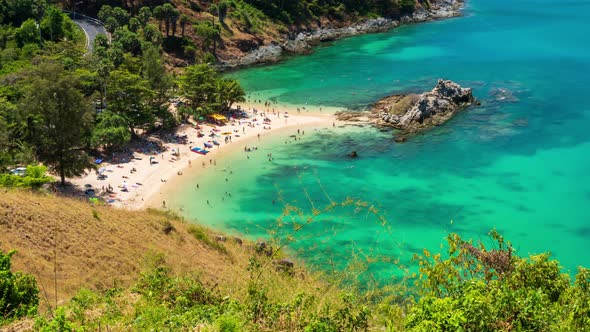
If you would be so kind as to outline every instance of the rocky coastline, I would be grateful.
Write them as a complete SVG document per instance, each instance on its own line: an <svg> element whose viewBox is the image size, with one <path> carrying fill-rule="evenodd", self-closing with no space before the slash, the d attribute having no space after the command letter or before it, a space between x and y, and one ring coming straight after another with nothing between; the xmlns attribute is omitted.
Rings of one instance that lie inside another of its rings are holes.
<svg viewBox="0 0 590 332"><path fill-rule="evenodd" d="M312 31L296 31L285 37L281 40L257 48L238 58L221 61L220 66L221 69L233 69L258 64L278 62L285 54L308 54L312 52L312 48L322 42L332 41L364 34L388 31L402 24L408 24L432 21L442 19L460 16L462 8L464 4L464 0L437 0L431 2L431 6L427 9L420 7L411 15L403 16L397 20L382 18L369 19L365 21L343 28L322 28Z"/></svg>
<svg viewBox="0 0 590 332"><path fill-rule="evenodd" d="M463 88L458 84L449 80L439 79L433 90L420 94L405 94L389 96L375 103L368 112L342 112L337 114L337 119L345 121L364 121L380 127L389 127L400 130L396 136L396 141L403 142L410 136L443 124L452 118L455 114L469 106L480 103L474 99L471 88Z"/></svg>

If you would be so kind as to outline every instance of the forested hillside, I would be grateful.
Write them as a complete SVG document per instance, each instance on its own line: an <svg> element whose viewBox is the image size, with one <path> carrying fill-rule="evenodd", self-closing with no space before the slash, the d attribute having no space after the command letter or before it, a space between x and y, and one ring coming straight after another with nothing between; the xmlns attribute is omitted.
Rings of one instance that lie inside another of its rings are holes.
<svg viewBox="0 0 590 332"><path fill-rule="evenodd" d="M103 20L112 34L125 23L121 11L113 17L100 12L104 5L123 8L129 17L135 17L130 26L139 28L151 23L165 35L163 43L167 52L172 55L170 61L177 65L183 65L191 61L200 53L208 53L221 60L234 58L260 46L279 41L295 31L324 27L341 27L370 17L385 17L396 18L412 12L416 6L430 7L428 0L416 2L412 0L373 0L369 1L351 0L312 0L285 1L237 0L207 1L189 0L155 1L98 0L94 1L63 1L62 7L71 10L83 12Z"/></svg>

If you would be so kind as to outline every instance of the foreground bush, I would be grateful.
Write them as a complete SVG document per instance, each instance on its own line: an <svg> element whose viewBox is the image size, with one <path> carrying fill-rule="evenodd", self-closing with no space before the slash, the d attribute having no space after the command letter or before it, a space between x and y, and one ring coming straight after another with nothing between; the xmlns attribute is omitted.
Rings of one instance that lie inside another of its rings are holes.
<svg viewBox="0 0 590 332"><path fill-rule="evenodd" d="M199 276L173 273L162 254L149 254L145 260L145 268L132 289L113 288L100 294L83 289L66 306L55 311L51 319L37 318L36 329L43 331L94 330L104 327L119 330L279 331L328 332L381 330L394 331L590 331L590 270L580 267L574 282L548 254L535 255L524 258L518 257L510 244L492 230L493 249L488 249L482 242L475 245L454 234L448 235L448 249L446 253L434 255L427 251L416 258L421 271L413 289L392 285L379 289L367 289L362 291L339 284L316 284L319 291L296 289L295 283L310 277L303 274L279 272L273 264L273 260L264 254L253 254L243 278L245 295L223 294L217 286L201 282ZM32 292L33 306L17 305L20 314L35 311L37 303L37 294ZM334 296L324 296L330 289L335 289ZM2 256L2 262L10 259L10 254ZM277 293L277 288L282 288L285 292Z"/></svg>
<svg viewBox="0 0 590 332"><path fill-rule="evenodd" d="M39 302L39 290L35 278L31 275L20 272L11 272L11 257L17 252L13 251L6 253L0 250L0 326L13 319L29 315L36 314Z"/></svg>
<svg viewBox="0 0 590 332"><path fill-rule="evenodd" d="M550 260L550 254L533 255L527 258L522 258L515 255L512 246L493 230L490 234L494 241L494 249L487 249L481 242L477 246L463 240L456 234L449 235L447 258L443 258L442 254L433 255L426 251L422 257L418 258L421 274L417 289L420 293L419 302L410 309L405 326L411 331L452 331L456 330L475 331L590 331L590 270L580 267L573 286L568 275L562 273L558 261Z"/></svg>

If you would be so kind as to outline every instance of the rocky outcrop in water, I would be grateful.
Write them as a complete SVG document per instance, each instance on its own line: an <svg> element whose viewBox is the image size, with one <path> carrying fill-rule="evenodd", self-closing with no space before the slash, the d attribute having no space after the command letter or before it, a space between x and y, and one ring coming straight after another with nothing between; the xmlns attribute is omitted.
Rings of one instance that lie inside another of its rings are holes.
<svg viewBox="0 0 590 332"><path fill-rule="evenodd" d="M401 130L402 134L398 137L402 138L406 135L416 133L444 123L454 116L457 112L474 103L475 101L470 88L462 88L460 85L449 80L444 80L440 79L433 90L419 95L399 95L388 97L376 103L373 113L376 118L376 124L380 125L391 126Z"/></svg>
<svg viewBox="0 0 590 332"><path fill-rule="evenodd" d="M239 58L223 61L220 68L233 68L246 66L256 64L274 62L280 60L285 53L298 54L307 54L311 52L313 46L323 42L336 40L368 33L381 32L390 30L398 26L402 23L405 24L422 22L458 16L465 0L437 0L435 1L430 1L430 7L427 9L420 7L414 13L402 17L398 20L383 18L370 19L345 28L322 28L311 31L299 31L286 36L281 41L261 46L254 50Z"/></svg>

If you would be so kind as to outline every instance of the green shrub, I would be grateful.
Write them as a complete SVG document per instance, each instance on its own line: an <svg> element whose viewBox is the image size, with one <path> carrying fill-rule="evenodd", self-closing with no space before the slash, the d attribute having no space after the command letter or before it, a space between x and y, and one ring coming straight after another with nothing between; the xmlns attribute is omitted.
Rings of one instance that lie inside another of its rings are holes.
<svg viewBox="0 0 590 332"><path fill-rule="evenodd" d="M48 320L40 316L37 319L35 323L35 330L42 332L52 332L56 331L63 332L71 332L79 330L75 325L68 321L63 307L58 307L54 313L54 317L52 319Z"/></svg>
<svg viewBox="0 0 590 332"><path fill-rule="evenodd" d="M11 258L17 251L9 251L7 254L0 250L0 326L5 320L36 314L39 302L39 290L35 278L31 275L20 272L11 272Z"/></svg>
<svg viewBox="0 0 590 332"><path fill-rule="evenodd" d="M198 240L209 247L215 249L219 252L224 254L228 254L227 249L219 242L214 240L207 234L206 230L201 227L194 225L190 225L188 228L189 233L190 233Z"/></svg>
<svg viewBox="0 0 590 332"><path fill-rule="evenodd" d="M93 292L87 289L83 288L71 299L70 305L71 309L75 320L84 324L86 320L85 312L98 302L98 296Z"/></svg>
<svg viewBox="0 0 590 332"><path fill-rule="evenodd" d="M447 259L443 259L440 254L432 255L425 251L423 256L418 258L421 275L421 280L417 287L420 292L420 301L410 309L406 319L406 328L410 331L439 330L455 330L492 331L498 330L535 331L588 331L590 324L590 305L589 274L587 269L580 269L573 287L567 275L562 273L558 262L550 259L549 254L534 255L524 258L516 256L512 247L495 230L489 233L494 241L493 249L487 249L481 242L477 245L464 241L456 234L449 235Z"/></svg>
<svg viewBox="0 0 590 332"><path fill-rule="evenodd" d="M26 171L25 176L14 175L10 174L0 174L0 186L7 187L13 187L30 188L37 189L47 183L51 182L53 179L46 175L47 170L47 166L37 165L28 165Z"/></svg>
<svg viewBox="0 0 590 332"><path fill-rule="evenodd" d="M243 330L243 325L241 319L237 317L227 314L219 316L215 322L216 329L220 332L238 332Z"/></svg>

